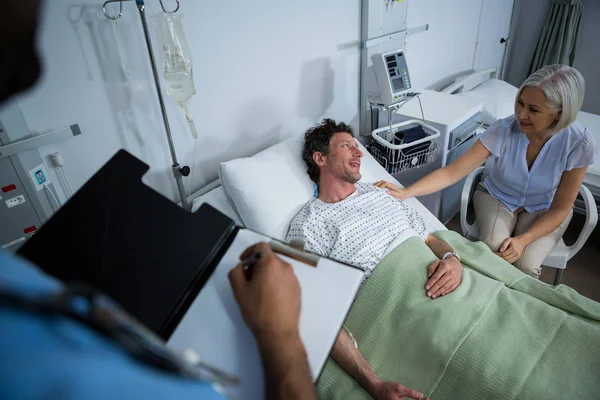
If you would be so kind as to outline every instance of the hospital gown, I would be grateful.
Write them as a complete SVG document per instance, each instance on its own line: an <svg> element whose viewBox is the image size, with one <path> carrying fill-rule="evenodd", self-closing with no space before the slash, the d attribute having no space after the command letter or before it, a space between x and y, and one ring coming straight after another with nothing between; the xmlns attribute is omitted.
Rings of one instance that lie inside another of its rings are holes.
<svg viewBox="0 0 600 400"><path fill-rule="evenodd" d="M358 182L354 194L339 202L328 204L316 198L311 199L292 220L287 237L287 241L300 240L305 241L305 249L333 259L353 265L363 269L368 277L393 241L395 245L412 236L418 236L425 240L429 233L422 216L404 202L391 196L384 190L369 184Z"/></svg>

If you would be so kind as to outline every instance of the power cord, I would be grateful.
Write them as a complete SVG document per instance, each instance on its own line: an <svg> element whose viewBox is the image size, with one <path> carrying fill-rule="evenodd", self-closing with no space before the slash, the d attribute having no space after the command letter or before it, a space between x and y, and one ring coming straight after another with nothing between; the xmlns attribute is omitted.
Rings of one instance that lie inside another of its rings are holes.
<svg viewBox="0 0 600 400"><path fill-rule="evenodd" d="M419 95L416 96L416 97L419 102L419 104L422 116L422 120L425 122L427 122L426 118L425 120L423 109L421 100Z"/></svg>
<svg viewBox="0 0 600 400"><path fill-rule="evenodd" d="M416 93L410 92L405 95L409 98L401 103L399 103L397 107L391 107L393 106L388 107L387 111L388 113L388 122L389 134L391 135L393 134L392 129L392 115L395 113L402 107L409 102L415 97L418 97L419 93Z"/></svg>
<svg viewBox="0 0 600 400"><path fill-rule="evenodd" d="M420 109L422 117L421 119L425 122L427 122L426 118L425 120L422 104L420 97L420 94L422 93L414 92L408 92L406 95L406 96L411 98L416 97L419 102Z"/></svg>
<svg viewBox="0 0 600 400"><path fill-rule="evenodd" d="M49 192L55 203L56 207L52 207L52 211L55 212L62 206L58 199L55 195L50 188L48 184L44 184L43 186L45 193L46 191L46 196L50 204L52 205L52 203L48 197L48 192Z"/></svg>
<svg viewBox="0 0 600 400"><path fill-rule="evenodd" d="M60 173L62 179L67 187L65 188L63 185L63 189L69 199L73 195L74 191L70 182L63 167L65 163L61 152L56 152L49 155L54 165Z"/></svg>
<svg viewBox="0 0 600 400"><path fill-rule="evenodd" d="M63 167L61 166L57 168L60 171L63 178L66 183L69 192L68 194L70 198L72 196L74 192L71 185L70 180L69 180Z"/></svg>

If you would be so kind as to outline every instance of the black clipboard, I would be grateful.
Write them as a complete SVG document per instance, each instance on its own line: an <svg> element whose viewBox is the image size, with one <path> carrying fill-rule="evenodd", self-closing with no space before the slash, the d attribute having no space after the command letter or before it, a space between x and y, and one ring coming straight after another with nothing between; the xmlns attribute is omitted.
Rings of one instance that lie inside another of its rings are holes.
<svg viewBox="0 0 600 400"><path fill-rule="evenodd" d="M189 307L209 278L236 235L239 228L232 220L209 205L202 205L195 214L187 212L141 182L141 178L150 167L124 150L120 150L17 252L51 275L65 282L86 282L118 302L130 314L164 339L168 339Z"/></svg>

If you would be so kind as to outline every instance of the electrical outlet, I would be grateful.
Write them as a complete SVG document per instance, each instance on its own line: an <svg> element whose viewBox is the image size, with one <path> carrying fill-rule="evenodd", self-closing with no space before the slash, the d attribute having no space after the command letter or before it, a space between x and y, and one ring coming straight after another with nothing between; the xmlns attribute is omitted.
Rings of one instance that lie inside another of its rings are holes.
<svg viewBox="0 0 600 400"><path fill-rule="evenodd" d="M24 195L20 195L5 201L6 204L8 208L11 208L17 206L26 202Z"/></svg>

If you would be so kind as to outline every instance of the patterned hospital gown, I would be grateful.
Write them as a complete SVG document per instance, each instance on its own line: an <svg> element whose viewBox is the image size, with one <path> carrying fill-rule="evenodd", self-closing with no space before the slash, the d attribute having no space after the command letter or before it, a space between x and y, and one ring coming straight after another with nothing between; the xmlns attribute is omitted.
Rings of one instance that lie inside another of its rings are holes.
<svg viewBox="0 0 600 400"><path fill-rule="evenodd" d="M425 240L429 233L422 216L402 201L391 196L384 190L369 184L358 182L356 186L356 193L339 202L328 204L316 198L311 199L292 220L287 237L287 241L298 240L305 240L305 249L361 268L365 271L367 278L381 259L387 247L400 235L409 231Z"/></svg>

